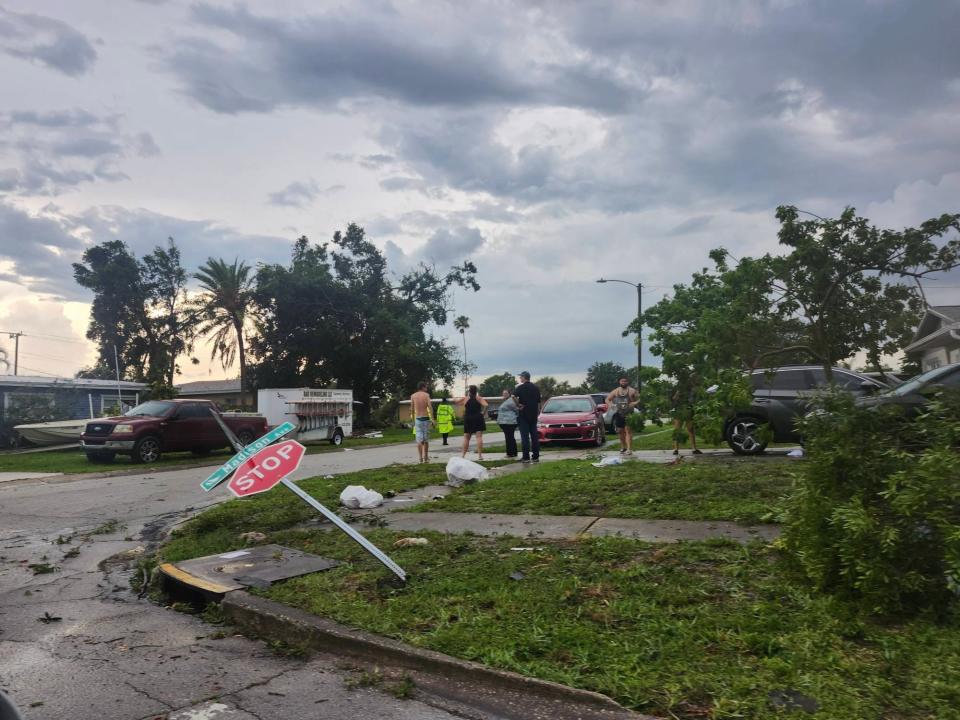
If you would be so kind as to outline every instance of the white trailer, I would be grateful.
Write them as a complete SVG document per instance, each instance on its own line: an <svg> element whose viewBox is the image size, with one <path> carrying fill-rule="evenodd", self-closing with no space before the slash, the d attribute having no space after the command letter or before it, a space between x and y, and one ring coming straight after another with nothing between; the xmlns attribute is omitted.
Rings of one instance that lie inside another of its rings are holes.
<svg viewBox="0 0 960 720"><path fill-rule="evenodd" d="M258 412L266 418L269 426L275 426L287 421L291 422L297 426L295 438L302 442L325 440L338 446L353 432L353 399L352 390L303 388L265 388L258 390Z"/></svg>

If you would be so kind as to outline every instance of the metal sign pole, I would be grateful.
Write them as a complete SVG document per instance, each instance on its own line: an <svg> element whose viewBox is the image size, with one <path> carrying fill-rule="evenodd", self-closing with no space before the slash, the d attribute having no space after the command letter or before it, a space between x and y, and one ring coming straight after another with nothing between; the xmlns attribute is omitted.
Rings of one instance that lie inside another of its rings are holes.
<svg viewBox="0 0 960 720"><path fill-rule="evenodd" d="M213 417L224 433L231 444L237 452L243 451L245 447L239 440L222 418L219 412L211 408L210 412Z"/></svg>
<svg viewBox="0 0 960 720"><path fill-rule="evenodd" d="M336 514L325 507L286 477L280 482L332 522L341 530L373 556L392 572L402 581L406 582L406 572L400 567L378 548L367 540L366 538L351 527Z"/></svg>

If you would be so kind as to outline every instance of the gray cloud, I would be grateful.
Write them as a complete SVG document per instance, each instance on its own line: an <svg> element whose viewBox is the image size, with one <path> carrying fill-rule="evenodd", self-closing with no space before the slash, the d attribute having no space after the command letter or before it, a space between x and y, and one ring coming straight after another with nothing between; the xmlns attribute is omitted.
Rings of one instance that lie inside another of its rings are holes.
<svg viewBox="0 0 960 720"><path fill-rule="evenodd" d="M587 59L569 59L566 64L517 57L509 43L478 42L477 28L459 11L424 8L409 13L349 14L335 11L288 20L254 14L241 5L227 8L201 3L193 7L193 20L204 27L229 32L239 51L203 38L181 37L171 46L157 49L169 69L178 77L186 94L208 108L221 113L265 112L281 106L321 106L356 98L390 98L414 106L468 106L492 104L561 104L621 113L635 96L628 84ZM508 25L488 14L472 20L486 23L491 34L513 35ZM445 24L442 32L424 32L424 23Z"/></svg>
<svg viewBox="0 0 960 720"><path fill-rule="evenodd" d="M24 195L56 195L83 184L97 181L118 182L130 178L118 165L129 156L151 157L159 154L160 150L152 136L147 131L132 135L124 132L122 115L99 116L81 108L42 112L27 110L16 110L0 115L0 168L7 165L0 173L0 189Z"/></svg>
<svg viewBox="0 0 960 720"><path fill-rule="evenodd" d="M70 76L78 76L88 71L98 57L92 43L81 33L62 21L39 15L27 13L18 13L0 8L0 51L8 55L40 64Z"/></svg>
<svg viewBox="0 0 960 720"><path fill-rule="evenodd" d="M712 220L712 216L708 215L698 215L691 218L677 225L668 231L666 235L675 236L679 236L699 231L707 227Z"/></svg>
<svg viewBox="0 0 960 720"><path fill-rule="evenodd" d="M296 207L300 208L308 206L318 197L322 195L329 195L344 190L345 186L341 184L336 184L321 188L315 180L310 179L305 181L294 181L281 190L268 194L268 202L273 205L285 207Z"/></svg>

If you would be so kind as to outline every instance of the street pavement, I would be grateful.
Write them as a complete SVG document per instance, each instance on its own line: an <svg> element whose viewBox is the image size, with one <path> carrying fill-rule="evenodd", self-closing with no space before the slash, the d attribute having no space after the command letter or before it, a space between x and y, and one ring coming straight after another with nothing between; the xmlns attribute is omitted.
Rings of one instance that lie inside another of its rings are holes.
<svg viewBox="0 0 960 720"><path fill-rule="evenodd" d="M209 470L198 468L103 478L88 475L18 480L0 484L0 688L8 692L28 720L137 720L146 718L240 720L292 720L298 718L383 718L437 720L459 717L489 717L466 708L445 709L428 698L401 701L378 687L347 689L352 675L336 657L291 658L275 654L262 642L234 636L220 637L220 628L137 597L128 584L137 559L152 548L172 525L229 496L223 487L206 494L198 486ZM342 473L417 460L414 445L402 445L307 456L295 478ZM456 450L437 444L437 461L442 462Z"/></svg>

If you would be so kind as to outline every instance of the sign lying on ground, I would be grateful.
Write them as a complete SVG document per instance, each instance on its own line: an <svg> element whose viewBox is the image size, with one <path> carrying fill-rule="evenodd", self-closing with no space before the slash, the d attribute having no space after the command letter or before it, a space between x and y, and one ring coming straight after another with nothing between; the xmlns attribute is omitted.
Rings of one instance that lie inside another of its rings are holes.
<svg viewBox="0 0 960 720"><path fill-rule="evenodd" d="M229 460L214 472L201 483L202 490L209 491L225 480L248 459L278 439L294 430L296 426L286 421L249 445L241 449Z"/></svg>
<svg viewBox="0 0 960 720"><path fill-rule="evenodd" d="M237 469L227 486L230 491L238 497L244 497L269 490L298 468L307 449L296 440L287 440L264 448L248 459Z"/></svg>

